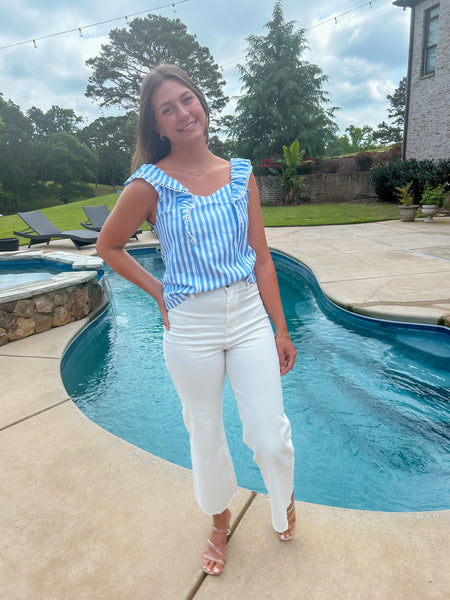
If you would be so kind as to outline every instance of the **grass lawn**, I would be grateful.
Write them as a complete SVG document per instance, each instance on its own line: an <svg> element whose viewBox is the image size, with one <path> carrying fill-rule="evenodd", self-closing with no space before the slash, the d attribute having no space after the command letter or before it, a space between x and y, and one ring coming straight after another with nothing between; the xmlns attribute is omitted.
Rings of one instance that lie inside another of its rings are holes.
<svg viewBox="0 0 450 600"><path fill-rule="evenodd" d="M361 223L400 219L399 205L384 203L373 202L368 204L346 203L315 204L275 207L262 207L264 223L266 227L285 226L302 226Z"/></svg>
<svg viewBox="0 0 450 600"><path fill-rule="evenodd" d="M264 223L266 227L285 226L305 226L339 224L360 223L400 219L399 209L397 205L373 202L369 204L345 203L321 204L308 204L292 206L262 207ZM58 227L63 230L76 229L82 229L80 222L85 221L86 217L82 207L106 204L111 211L117 200L118 194L109 194L67 204L43 208L42 212ZM0 237L13 237L13 230L25 230L25 225L18 215L8 215L0 218ZM25 239L21 238L21 245L28 243ZM149 229L148 224L144 223L142 229Z"/></svg>
<svg viewBox="0 0 450 600"><path fill-rule="evenodd" d="M80 229L84 229L80 224L81 221L86 221L86 215L82 206L93 206L106 204L111 211L118 198L118 194L108 194L62 205L55 206L44 208L40 211L61 230ZM14 237L13 230L21 231L25 229L26 225L18 215L8 215L0 218L0 237ZM28 244L28 241L24 238L20 238L20 245ZM142 229L148 230L150 226L146 223L142 225ZM39 245L34 247L38 250L44 246Z"/></svg>

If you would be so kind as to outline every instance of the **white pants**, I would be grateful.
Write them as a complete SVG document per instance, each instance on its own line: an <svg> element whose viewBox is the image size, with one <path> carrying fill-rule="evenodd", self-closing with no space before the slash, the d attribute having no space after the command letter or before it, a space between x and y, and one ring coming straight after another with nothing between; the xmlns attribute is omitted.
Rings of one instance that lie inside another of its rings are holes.
<svg viewBox="0 0 450 600"><path fill-rule="evenodd" d="M235 395L242 425L244 441L254 453L254 459L260 468L271 502L273 526L277 532L288 530L286 510L290 503L293 486L293 451L290 424L284 412L278 359L273 332L256 284L240 281L232 285L208 292L192 295L169 312L170 331L164 331L164 352L167 365L183 405L183 418L190 436L192 466L195 494L201 509L209 515L218 514L226 509L237 490L236 478L224 430L222 410L224 381L227 374Z"/></svg>

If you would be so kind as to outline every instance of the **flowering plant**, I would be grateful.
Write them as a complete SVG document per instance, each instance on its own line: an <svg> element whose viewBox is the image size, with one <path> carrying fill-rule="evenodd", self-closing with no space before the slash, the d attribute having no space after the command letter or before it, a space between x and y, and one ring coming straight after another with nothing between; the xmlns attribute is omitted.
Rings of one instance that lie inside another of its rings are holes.
<svg viewBox="0 0 450 600"><path fill-rule="evenodd" d="M282 160L281 155L277 154L266 158L261 159L259 166L260 169L267 169L269 172L274 171L278 174L281 170L282 166Z"/></svg>
<svg viewBox="0 0 450 600"><path fill-rule="evenodd" d="M314 159L310 158L303 158L300 164L299 171L301 173L310 173L315 169L317 168L316 162Z"/></svg>

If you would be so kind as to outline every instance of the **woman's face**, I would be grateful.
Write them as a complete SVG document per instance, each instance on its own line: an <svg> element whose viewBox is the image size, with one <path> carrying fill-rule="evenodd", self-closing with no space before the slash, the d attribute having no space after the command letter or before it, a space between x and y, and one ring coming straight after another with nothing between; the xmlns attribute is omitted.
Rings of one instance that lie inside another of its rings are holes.
<svg viewBox="0 0 450 600"><path fill-rule="evenodd" d="M191 142L200 137L204 139L204 134L206 126L206 116L198 98L192 91L178 80L169 78L163 81L154 92L152 99L152 105L156 122L155 130L162 136L167 137L172 144Z"/></svg>

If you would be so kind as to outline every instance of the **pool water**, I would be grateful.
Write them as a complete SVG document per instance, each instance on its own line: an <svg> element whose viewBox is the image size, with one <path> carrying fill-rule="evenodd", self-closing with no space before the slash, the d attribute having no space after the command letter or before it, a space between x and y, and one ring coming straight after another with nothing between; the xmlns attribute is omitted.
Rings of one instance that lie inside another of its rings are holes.
<svg viewBox="0 0 450 600"><path fill-rule="evenodd" d="M298 263L279 254L274 255L286 318L298 355L294 369L283 378L285 408L292 425L292 435L295 448L295 496L299 500L347 508L389 511L437 510L450 508L450 333L446 328L386 322L355 315L336 307L324 297L310 271ZM113 295L109 310L83 331L70 347L62 363L63 381L73 400L89 418L114 434L160 457L190 468L189 440L183 424L179 400L164 363L162 347L162 322L154 300L106 268L106 276ZM224 418L239 485L265 493L263 481L250 451L242 442L242 431L231 388L227 382L224 397ZM161 279L164 272L159 253L147 249L132 252L143 266Z"/></svg>
<svg viewBox="0 0 450 600"><path fill-rule="evenodd" d="M38 259L22 260L0 261L0 290L4 290L8 288L22 285L39 281L44 281L51 278L55 275L64 271L72 270L70 265L59 265Z"/></svg>

